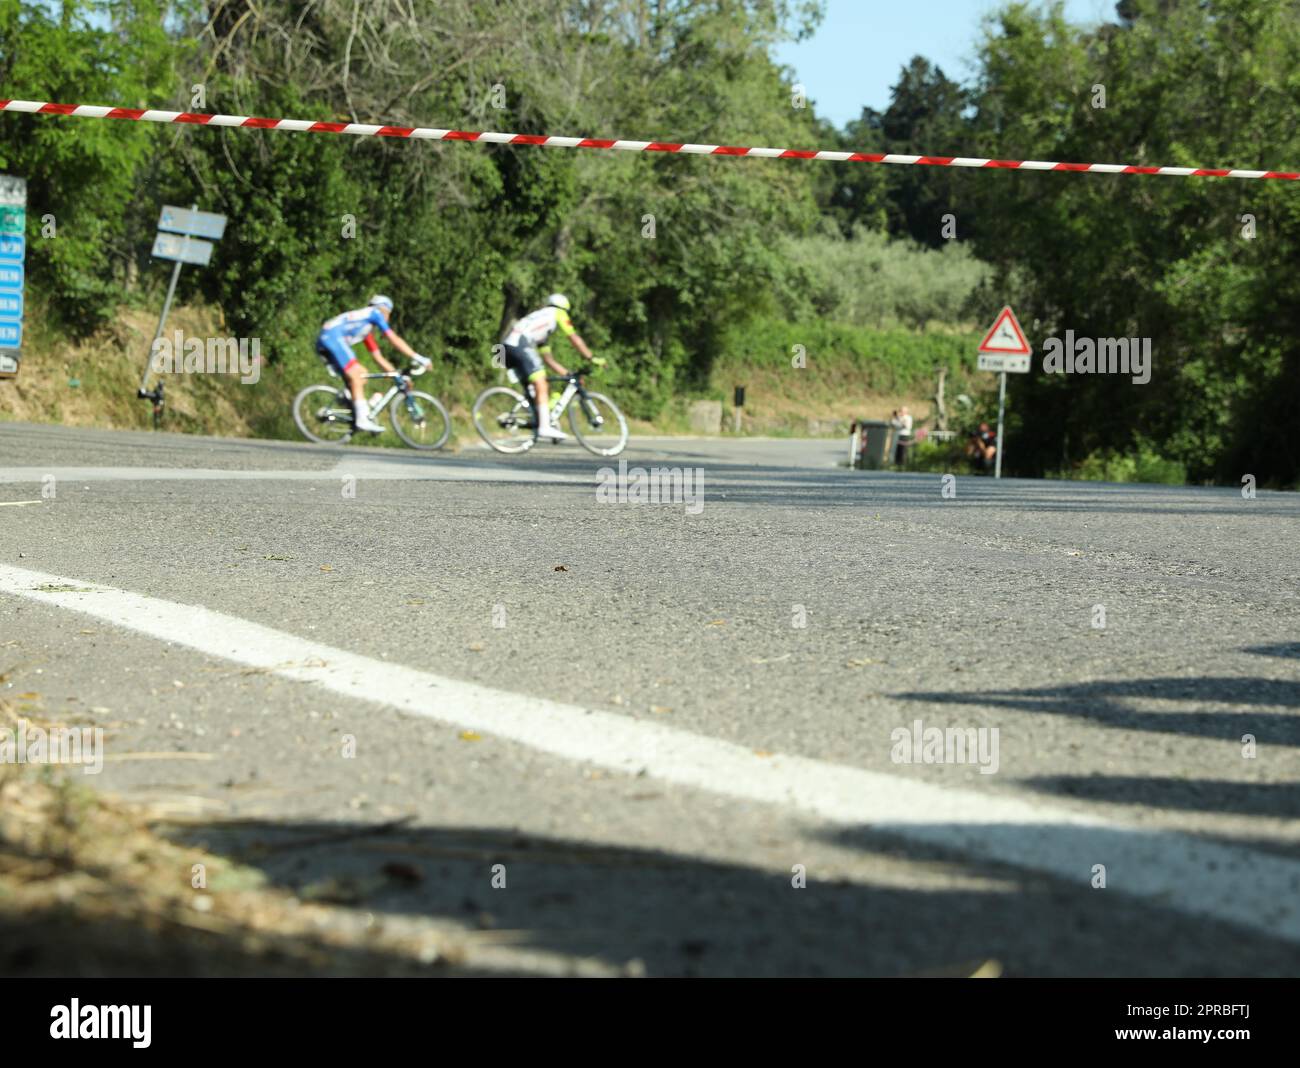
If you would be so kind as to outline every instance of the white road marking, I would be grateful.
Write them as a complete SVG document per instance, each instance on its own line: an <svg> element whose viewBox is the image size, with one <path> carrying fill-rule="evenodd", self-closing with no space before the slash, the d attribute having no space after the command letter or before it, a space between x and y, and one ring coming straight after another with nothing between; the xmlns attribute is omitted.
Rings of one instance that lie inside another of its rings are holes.
<svg viewBox="0 0 1300 1068"><path fill-rule="evenodd" d="M1036 801L948 787L792 755L761 756L742 746L653 722L493 689L357 655L198 606L183 605L77 579L0 565L0 592L67 609L157 639L322 688L344 697L388 706L457 727L504 738L556 756L744 800L792 807L833 823L859 827L1058 877L1085 895L1105 892L1091 888L1092 865L1105 864L1109 891L1153 900L1159 905L1300 941L1300 861L1180 834L1131 827Z"/></svg>

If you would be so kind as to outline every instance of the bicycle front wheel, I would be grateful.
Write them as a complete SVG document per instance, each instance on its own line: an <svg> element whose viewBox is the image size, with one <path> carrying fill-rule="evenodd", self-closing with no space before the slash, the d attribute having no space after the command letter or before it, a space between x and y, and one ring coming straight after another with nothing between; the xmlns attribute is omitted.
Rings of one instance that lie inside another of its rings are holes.
<svg viewBox="0 0 1300 1068"><path fill-rule="evenodd" d="M394 398L390 406L390 421L395 432L402 441L411 448L422 450L435 450L441 448L449 438L451 430L451 421L446 409L438 399L426 393L412 391Z"/></svg>
<svg viewBox="0 0 1300 1068"><path fill-rule="evenodd" d="M295 424L304 437L313 442L325 444L345 444L353 434L353 406L346 390L324 384L306 387L298 393L293 402L292 411Z"/></svg>
<svg viewBox="0 0 1300 1068"><path fill-rule="evenodd" d="M628 442L628 430L626 421L620 410L611 399L600 393L588 392L575 398L570 404L568 410L569 423L574 436L589 451L599 456L612 457L622 452Z"/></svg>
<svg viewBox="0 0 1300 1068"><path fill-rule="evenodd" d="M531 448L535 440L535 429L532 409L527 399L516 391L503 386L489 388L481 393L475 402L472 413L475 428L486 443L496 451L508 454L521 453Z"/></svg>

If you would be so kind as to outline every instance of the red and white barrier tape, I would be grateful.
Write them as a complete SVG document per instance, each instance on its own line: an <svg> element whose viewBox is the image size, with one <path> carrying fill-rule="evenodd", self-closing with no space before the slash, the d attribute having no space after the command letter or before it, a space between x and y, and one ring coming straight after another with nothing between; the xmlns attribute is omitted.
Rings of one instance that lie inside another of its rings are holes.
<svg viewBox="0 0 1300 1068"><path fill-rule="evenodd" d="M1052 171L1255 179L1300 180L1300 172L1209 168L1160 167L1119 164L1080 163L785 149L466 131L252 117L12 100L0 100L0 110L7 111L165 123L346 134L440 141L454 141L720 156L776 158L1011 170Z"/></svg>

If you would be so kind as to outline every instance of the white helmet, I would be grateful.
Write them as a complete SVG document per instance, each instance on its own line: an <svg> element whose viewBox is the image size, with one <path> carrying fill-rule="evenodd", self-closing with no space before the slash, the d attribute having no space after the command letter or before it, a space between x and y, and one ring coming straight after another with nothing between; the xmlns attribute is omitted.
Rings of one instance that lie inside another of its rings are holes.
<svg viewBox="0 0 1300 1068"><path fill-rule="evenodd" d="M558 293L553 293L547 297L547 305L555 307L567 311L571 309L571 304L569 300L565 295Z"/></svg>
<svg viewBox="0 0 1300 1068"><path fill-rule="evenodd" d="M383 295L373 295L369 301L369 305L381 308L391 312L394 306L391 298Z"/></svg>

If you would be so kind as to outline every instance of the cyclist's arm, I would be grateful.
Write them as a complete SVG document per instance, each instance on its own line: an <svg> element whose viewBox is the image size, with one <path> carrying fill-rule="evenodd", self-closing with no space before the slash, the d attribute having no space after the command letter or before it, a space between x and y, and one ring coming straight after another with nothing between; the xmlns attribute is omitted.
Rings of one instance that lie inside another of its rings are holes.
<svg viewBox="0 0 1300 1068"><path fill-rule="evenodd" d="M591 362L593 353L576 331L567 312L558 309L556 317L556 324L558 328L568 339L586 361Z"/></svg>
<svg viewBox="0 0 1300 1068"><path fill-rule="evenodd" d="M392 330L385 331L385 338L400 352L409 359L414 359L417 354L414 349Z"/></svg>
<svg viewBox="0 0 1300 1068"><path fill-rule="evenodd" d="M552 352L551 346L549 344L542 347L538 350L543 359L550 368L558 375L567 376L569 372L560 364L555 359Z"/></svg>
<svg viewBox="0 0 1300 1068"><path fill-rule="evenodd" d="M367 349L370 354L380 366L382 370L388 373L395 373L396 369L382 354L379 346L372 336L368 334L363 340ZM390 339L396 336L389 330Z"/></svg>
<svg viewBox="0 0 1300 1068"><path fill-rule="evenodd" d="M588 362L592 361L593 357L592 352L581 336L576 333L569 334L568 339L572 345L576 348L581 356Z"/></svg>
<svg viewBox="0 0 1300 1068"><path fill-rule="evenodd" d="M389 329L384 332L384 336L396 349L410 360L414 361L418 359L418 355L412 347L399 336L396 332ZM396 370L380 357L376 356L385 364L385 368L391 372Z"/></svg>

